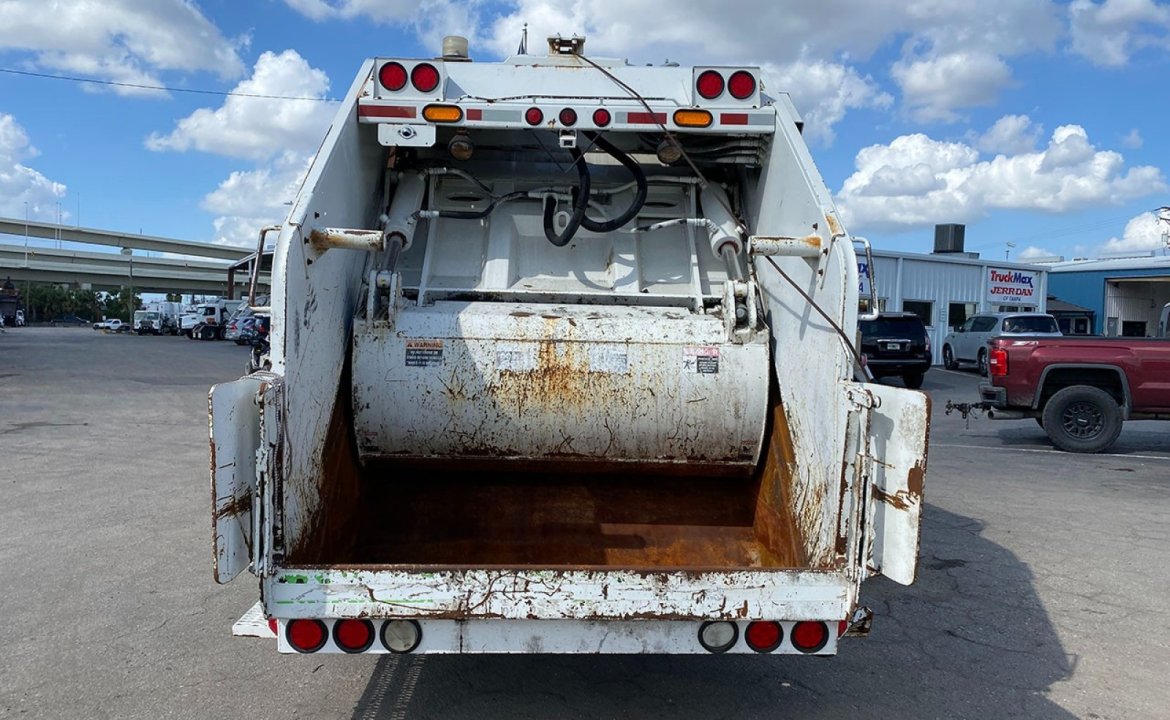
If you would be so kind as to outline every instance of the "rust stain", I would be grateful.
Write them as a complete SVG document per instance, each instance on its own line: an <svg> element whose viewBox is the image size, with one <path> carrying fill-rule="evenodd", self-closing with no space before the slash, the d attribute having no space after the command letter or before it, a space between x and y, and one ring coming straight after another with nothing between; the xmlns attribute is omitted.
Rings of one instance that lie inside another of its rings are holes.
<svg viewBox="0 0 1170 720"><path fill-rule="evenodd" d="M880 502L885 503L899 510L909 510L911 507L911 502L902 492L891 494L886 493L875 485L872 488L873 497Z"/></svg>
<svg viewBox="0 0 1170 720"><path fill-rule="evenodd" d="M842 227L834 214L828 213L825 217L829 230L832 236L838 236L843 235Z"/></svg>
<svg viewBox="0 0 1170 720"><path fill-rule="evenodd" d="M508 406L521 413L525 407L546 407L558 409L579 409L596 406L600 410L602 403L621 396L617 383L624 377L615 373L591 372L585 348L580 343L543 340L538 342L535 367L531 370L500 370L497 380L486 387L498 404Z"/></svg>
<svg viewBox="0 0 1170 720"><path fill-rule="evenodd" d="M924 463L918 463L911 467L908 473L907 481L909 494L913 497L921 498L923 494L925 474L925 464Z"/></svg>
<svg viewBox="0 0 1170 720"><path fill-rule="evenodd" d="M252 496L250 495L233 497L228 503L221 505L216 505L213 515L215 520L226 517L235 516L240 516L246 513L250 513L252 509Z"/></svg>

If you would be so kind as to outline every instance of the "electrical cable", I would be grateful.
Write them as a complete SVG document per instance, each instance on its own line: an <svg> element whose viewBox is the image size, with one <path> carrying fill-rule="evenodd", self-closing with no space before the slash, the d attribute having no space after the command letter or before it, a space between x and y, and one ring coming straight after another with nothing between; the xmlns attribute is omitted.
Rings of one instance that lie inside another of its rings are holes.
<svg viewBox="0 0 1170 720"><path fill-rule="evenodd" d="M168 92L262 99L297 100L334 103L341 102L338 98L320 98L301 96L289 96L249 93L233 91L221 91L197 89L123 82L18 70L9 68L0 68L0 73L40 78L136 89L154 90Z"/></svg>

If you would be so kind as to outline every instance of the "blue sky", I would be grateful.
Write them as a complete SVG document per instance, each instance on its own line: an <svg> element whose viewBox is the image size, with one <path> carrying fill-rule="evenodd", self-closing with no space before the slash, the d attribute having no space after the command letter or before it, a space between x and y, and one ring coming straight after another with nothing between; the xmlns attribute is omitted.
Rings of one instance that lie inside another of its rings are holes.
<svg viewBox="0 0 1170 720"><path fill-rule="evenodd" d="M890 250L930 251L935 223L967 223L967 249L1000 258L1013 242L1012 258L1159 250L1170 223L1159 221L1156 209L1170 204L1170 92L1170 3L1151 0L1038 0L809 2L677 0L519 0L500 2L453 0L105 0L101 4L77 0L0 0L0 69L185 89L244 92L317 100L271 100L88 84L0 72L0 216L54 220L59 208L64 223L196 240L251 244L257 228L279 218L329 121L364 57L434 55L444 34L466 34L477 60L498 60L514 50L526 21L534 49L548 33L586 34L589 54L647 62L760 65L770 92L788 91L804 117L812 153L852 232Z"/></svg>

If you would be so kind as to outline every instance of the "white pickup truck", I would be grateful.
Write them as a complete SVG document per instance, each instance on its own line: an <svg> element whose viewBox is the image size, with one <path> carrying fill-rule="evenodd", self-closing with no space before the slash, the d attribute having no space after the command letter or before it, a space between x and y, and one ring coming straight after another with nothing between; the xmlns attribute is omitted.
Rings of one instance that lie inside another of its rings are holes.
<svg viewBox="0 0 1170 720"><path fill-rule="evenodd" d="M120 331L125 323L117 318L109 318L98 322L94 322L92 326L94 330L107 330L113 332Z"/></svg>
<svg viewBox="0 0 1170 720"><path fill-rule="evenodd" d="M281 653L834 653L841 635L865 631L871 614L858 604L861 582L878 573L904 584L915 579L930 405L922 392L864 382L856 347L859 274L854 249L801 137L801 122L786 94L765 95L759 67L648 67L586 56L582 39L549 38L549 56L470 63L464 39L448 38L442 59L375 58L362 65L278 234L272 274L270 368L213 388L210 399L215 578L224 583L247 569L259 576L260 605L235 631L272 638Z"/></svg>

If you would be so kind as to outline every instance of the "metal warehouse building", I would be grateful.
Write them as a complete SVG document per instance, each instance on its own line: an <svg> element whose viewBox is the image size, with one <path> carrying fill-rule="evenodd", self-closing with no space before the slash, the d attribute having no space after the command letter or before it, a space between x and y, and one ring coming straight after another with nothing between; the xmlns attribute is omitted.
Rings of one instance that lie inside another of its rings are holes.
<svg viewBox="0 0 1170 720"><path fill-rule="evenodd" d="M862 278L860 292L864 309L874 297L879 310L913 312L923 318L928 330L935 364L941 363L941 348L944 336L973 314L980 312L1021 311L1047 311L1048 273L1046 268L1034 265L980 259L978 254L963 252L964 225L936 225L934 252L930 255L873 250L875 286L872 296L867 279L868 261L859 255L859 274Z"/></svg>
<svg viewBox="0 0 1170 720"><path fill-rule="evenodd" d="M1065 301L1086 307L1096 313L1094 332L1108 336L1146 337L1163 335L1166 331L1167 305L1170 301L1170 256L1151 256L1069 261L1050 264L1050 293Z"/></svg>

